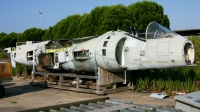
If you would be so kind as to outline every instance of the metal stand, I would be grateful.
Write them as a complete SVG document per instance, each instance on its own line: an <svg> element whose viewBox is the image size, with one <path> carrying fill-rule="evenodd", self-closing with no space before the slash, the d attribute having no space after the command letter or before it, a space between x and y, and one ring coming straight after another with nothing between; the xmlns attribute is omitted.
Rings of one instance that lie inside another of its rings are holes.
<svg viewBox="0 0 200 112"><path fill-rule="evenodd" d="M34 81L35 77L35 51L33 49L33 66L31 76L31 80L30 84L33 86L37 85L36 84Z"/></svg>

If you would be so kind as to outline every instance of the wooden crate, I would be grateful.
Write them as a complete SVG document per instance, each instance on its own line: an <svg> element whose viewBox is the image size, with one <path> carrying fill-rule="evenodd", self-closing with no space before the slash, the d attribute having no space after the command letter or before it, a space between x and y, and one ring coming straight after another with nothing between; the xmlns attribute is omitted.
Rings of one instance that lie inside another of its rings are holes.
<svg viewBox="0 0 200 112"><path fill-rule="evenodd" d="M12 76L11 75L11 63L9 62L0 62L0 78L4 78Z"/></svg>

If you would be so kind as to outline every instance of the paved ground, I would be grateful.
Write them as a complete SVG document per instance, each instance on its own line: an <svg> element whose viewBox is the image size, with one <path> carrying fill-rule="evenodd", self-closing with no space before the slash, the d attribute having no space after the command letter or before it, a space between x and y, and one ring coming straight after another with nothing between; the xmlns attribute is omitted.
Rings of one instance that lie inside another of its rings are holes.
<svg viewBox="0 0 200 112"><path fill-rule="evenodd" d="M117 99L126 101L130 101L136 104L147 104L165 106L174 106L175 102L173 98L169 97L164 99L159 99L151 98L149 97L150 93L141 93L129 91L126 91L118 93L113 93L108 95L100 96L99 96L95 94L82 93L78 93L73 91L62 90L50 88L44 89L46 88L42 88L39 86L33 86L29 85L30 80L29 79L23 80L19 78L14 77L14 80L10 82L4 83L2 84L5 86L6 90L6 94L4 98L0 99L0 112L11 112L30 109L60 104L68 103L86 100L103 97L107 96L111 99Z"/></svg>

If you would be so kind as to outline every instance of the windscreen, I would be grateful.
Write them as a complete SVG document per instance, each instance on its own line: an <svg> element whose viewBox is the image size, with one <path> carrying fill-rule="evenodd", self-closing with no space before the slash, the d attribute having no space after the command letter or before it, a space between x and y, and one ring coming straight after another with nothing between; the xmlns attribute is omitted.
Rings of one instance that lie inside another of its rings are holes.
<svg viewBox="0 0 200 112"><path fill-rule="evenodd" d="M165 38L171 38L177 35L178 35L178 34L163 26L155 22L151 22L148 26L146 32L146 39L150 39Z"/></svg>

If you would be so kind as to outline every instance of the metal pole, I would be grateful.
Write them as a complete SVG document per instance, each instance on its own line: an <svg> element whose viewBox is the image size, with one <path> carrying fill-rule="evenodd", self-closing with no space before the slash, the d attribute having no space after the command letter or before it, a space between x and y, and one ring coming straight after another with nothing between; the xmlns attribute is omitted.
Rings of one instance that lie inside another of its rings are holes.
<svg viewBox="0 0 200 112"><path fill-rule="evenodd" d="M17 62L16 64L16 70L15 68L16 72L16 77L18 77L17 72Z"/></svg>
<svg viewBox="0 0 200 112"><path fill-rule="evenodd" d="M31 84L34 85L35 85L34 80L35 76L34 71L35 73L35 50L33 50L33 65L31 77Z"/></svg>
<svg viewBox="0 0 200 112"><path fill-rule="evenodd" d="M101 70L100 70L100 67L98 67L98 76L96 75L96 92L98 94L100 93L100 78L97 77L101 75ZM97 73L96 74L97 74Z"/></svg>
<svg viewBox="0 0 200 112"><path fill-rule="evenodd" d="M42 28L41 24L42 18L41 19L42 13L43 12L39 12L40 16L40 28Z"/></svg>
<svg viewBox="0 0 200 112"><path fill-rule="evenodd" d="M124 72L125 80L123 84L126 84L126 69Z"/></svg>
<svg viewBox="0 0 200 112"><path fill-rule="evenodd" d="M26 64L25 67L24 75L25 73L24 77L25 76L27 75L26 70L27 72L26 68Z"/></svg>

